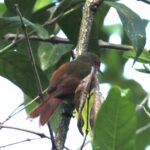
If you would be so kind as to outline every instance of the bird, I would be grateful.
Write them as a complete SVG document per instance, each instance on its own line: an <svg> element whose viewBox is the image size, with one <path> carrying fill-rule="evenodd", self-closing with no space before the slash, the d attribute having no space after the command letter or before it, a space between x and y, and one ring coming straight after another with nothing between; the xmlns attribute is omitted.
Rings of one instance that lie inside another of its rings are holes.
<svg viewBox="0 0 150 150"><path fill-rule="evenodd" d="M48 95L45 100L44 100L34 109L29 113L28 118L32 118L31 119L35 118L39 116L39 122L40 126L42 126L46 124L49 120L53 114L56 110L58 106L65 102L74 104L74 98L76 89L80 83L91 71L91 67L95 67L93 68L98 71L100 67L100 61L99 56L91 52L85 52L80 55L74 60L63 64L52 74L47 92L48 92Z"/></svg>

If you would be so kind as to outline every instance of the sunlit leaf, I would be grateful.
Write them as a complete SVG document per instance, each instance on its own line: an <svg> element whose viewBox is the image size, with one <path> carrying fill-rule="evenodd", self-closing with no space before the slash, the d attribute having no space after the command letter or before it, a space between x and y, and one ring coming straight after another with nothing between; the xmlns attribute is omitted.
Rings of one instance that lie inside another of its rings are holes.
<svg viewBox="0 0 150 150"><path fill-rule="evenodd" d="M47 0L41 1L42 0L37 0L34 6L34 11L35 11L45 6L50 3L51 0Z"/></svg>

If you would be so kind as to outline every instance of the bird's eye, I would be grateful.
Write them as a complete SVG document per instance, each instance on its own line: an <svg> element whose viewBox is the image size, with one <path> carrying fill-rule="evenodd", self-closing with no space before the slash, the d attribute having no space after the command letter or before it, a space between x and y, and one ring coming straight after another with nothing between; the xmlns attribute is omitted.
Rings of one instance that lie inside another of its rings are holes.
<svg viewBox="0 0 150 150"><path fill-rule="evenodd" d="M100 67L100 61L98 60L97 59L95 63L97 67Z"/></svg>

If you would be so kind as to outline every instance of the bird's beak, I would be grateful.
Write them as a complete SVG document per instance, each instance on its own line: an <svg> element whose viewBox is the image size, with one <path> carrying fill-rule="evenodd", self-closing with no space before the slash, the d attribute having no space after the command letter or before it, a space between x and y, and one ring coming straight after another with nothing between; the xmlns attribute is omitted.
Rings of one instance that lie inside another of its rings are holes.
<svg viewBox="0 0 150 150"><path fill-rule="evenodd" d="M103 73L100 69L96 70L101 74L103 75Z"/></svg>

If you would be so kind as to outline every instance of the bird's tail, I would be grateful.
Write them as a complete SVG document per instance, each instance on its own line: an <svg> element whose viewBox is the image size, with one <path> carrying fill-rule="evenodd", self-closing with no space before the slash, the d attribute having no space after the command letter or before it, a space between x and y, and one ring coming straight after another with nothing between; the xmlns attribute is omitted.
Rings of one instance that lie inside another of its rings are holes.
<svg viewBox="0 0 150 150"><path fill-rule="evenodd" d="M56 98L50 95L45 99L47 100L45 100L37 107L28 115L28 118L35 118L39 116L40 116L40 120L39 121L40 125L42 125L42 126L46 123L47 123L49 119L55 111L57 108L61 103L62 102L61 99Z"/></svg>

